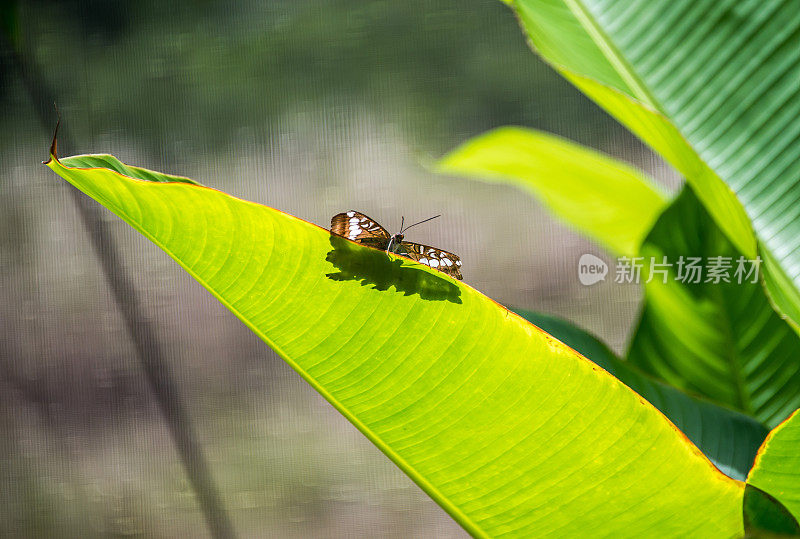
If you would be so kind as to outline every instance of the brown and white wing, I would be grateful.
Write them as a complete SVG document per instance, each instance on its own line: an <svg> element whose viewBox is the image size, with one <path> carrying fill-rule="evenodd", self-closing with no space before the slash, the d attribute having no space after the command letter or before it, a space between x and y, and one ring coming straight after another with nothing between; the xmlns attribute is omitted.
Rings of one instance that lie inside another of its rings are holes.
<svg viewBox="0 0 800 539"><path fill-rule="evenodd" d="M462 263L459 257L452 253L436 248L416 243L403 241L401 245L407 256L416 261L443 272L457 279L463 279L460 270Z"/></svg>
<svg viewBox="0 0 800 539"><path fill-rule="evenodd" d="M353 210L347 212L336 214L331 221L331 232L344 237L353 241L381 249L385 249L388 245L389 240L391 236L384 228L372 219L364 214Z"/></svg>

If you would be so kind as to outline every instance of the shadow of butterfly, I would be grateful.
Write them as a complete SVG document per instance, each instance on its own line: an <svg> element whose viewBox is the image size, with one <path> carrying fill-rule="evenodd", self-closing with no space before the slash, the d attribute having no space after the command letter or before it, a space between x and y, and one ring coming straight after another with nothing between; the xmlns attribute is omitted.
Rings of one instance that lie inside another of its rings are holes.
<svg viewBox="0 0 800 539"><path fill-rule="evenodd" d="M460 269L462 264L460 258L452 253L433 247L404 240L404 232L412 227L438 217L438 215L411 225L404 228L402 222L400 232L392 235L385 229L371 218L362 213L353 210L333 216L331 222L331 233L335 234L364 245L394 253L411 259L447 274L457 279L463 279Z"/></svg>

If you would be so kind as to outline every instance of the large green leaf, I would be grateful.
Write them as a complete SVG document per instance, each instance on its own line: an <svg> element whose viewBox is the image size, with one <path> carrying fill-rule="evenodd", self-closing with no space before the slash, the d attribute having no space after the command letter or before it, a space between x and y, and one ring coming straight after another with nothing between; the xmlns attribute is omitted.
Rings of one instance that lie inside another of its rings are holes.
<svg viewBox="0 0 800 539"><path fill-rule="evenodd" d="M646 371L677 387L694 392L757 417L761 421L773 426L800 405L800 338L773 310L761 286L750 282L734 283L685 285L676 281L674 271L666 284L657 278L646 285L645 307L628 358ZM700 256L706 266L710 257L730 257L732 275L740 254L698 202L691 189L685 189L652 227L653 215L662 212L666 201L652 188L649 180L620 163L545 134L508 127L474 138L442 159L438 170L479 176L524 187L540 197L557 214L616 253L661 261L665 255L669 263ZM649 277L645 269L643 281Z"/></svg>
<svg viewBox="0 0 800 539"><path fill-rule="evenodd" d="M642 241L667 203L667 199L645 175L624 164L599 153L546 133L514 127L498 129L472 139L440 160L436 169L441 172L474 176L489 181L512 184L532 192L546 204L549 209L576 228L617 253L631 255L637 252Z"/></svg>
<svg viewBox="0 0 800 539"><path fill-rule="evenodd" d="M719 229L689 188L685 188L659 219L648 236L641 250L646 266L652 261L670 263L668 278L658 274L645 286L645 306L628 354L628 360L677 387L701 394L750 414L769 425L775 425L800 406L800 339L790 326L775 313L768 301L762 286L753 280L756 275L735 274L742 256ZM728 282L709 280L710 258L720 256L729 265ZM684 268L685 283L678 279L679 261L689 262L689 257L700 257L706 271L695 278ZM753 270L751 263L743 259L744 272ZM642 280L650 278L645 268Z"/></svg>
<svg viewBox="0 0 800 539"><path fill-rule="evenodd" d="M743 484L721 473L670 423L647 402L593 363L476 291L429 268L331 236L326 230L275 210L167 176L125 168L111 155L50 160L50 168L111 210L170 255L289 363L292 367L470 532L476 536L531 535L685 536L728 537L741 534Z"/></svg>
<svg viewBox="0 0 800 539"><path fill-rule="evenodd" d="M800 119L800 11L795 0L756 2L705 0L685 0L654 2L650 0L514 0L510 2L535 47L562 74L644 140L683 173L718 225L741 252L751 259L756 253L753 228L765 257L771 260L765 271L768 289L778 307L797 322L800 315Z"/></svg>
<svg viewBox="0 0 800 539"><path fill-rule="evenodd" d="M800 409L770 432L760 449L747 479L748 484L757 487L780 501L792 514L800 522Z"/></svg>
<svg viewBox="0 0 800 539"><path fill-rule="evenodd" d="M603 343L593 336L561 319L539 313L514 309L518 314L596 363L646 399L663 413L702 450L719 469L731 477L742 480L747 476L756 454L768 431L760 423L741 413L686 394L649 376L616 357Z"/></svg>

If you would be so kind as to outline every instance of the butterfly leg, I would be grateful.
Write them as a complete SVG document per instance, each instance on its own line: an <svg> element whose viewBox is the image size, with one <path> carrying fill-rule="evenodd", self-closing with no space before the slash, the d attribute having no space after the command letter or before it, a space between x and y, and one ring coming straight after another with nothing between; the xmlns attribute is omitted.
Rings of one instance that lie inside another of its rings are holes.
<svg viewBox="0 0 800 539"><path fill-rule="evenodd" d="M387 258L391 258L389 256L389 253L391 249L394 238L390 238L386 251L387 257Z"/></svg>

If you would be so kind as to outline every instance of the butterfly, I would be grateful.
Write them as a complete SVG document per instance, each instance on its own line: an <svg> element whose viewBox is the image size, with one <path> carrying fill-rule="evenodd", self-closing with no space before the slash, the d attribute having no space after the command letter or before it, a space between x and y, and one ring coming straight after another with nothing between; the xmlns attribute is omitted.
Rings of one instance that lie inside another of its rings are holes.
<svg viewBox="0 0 800 539"><path fill-rule="evenodd" d="M399 233L392 235L385 229L371 218L362 213L352 210L345 213L340 213L334 216L331 221L331 232L361 244L394 253L411 259L443 272L457 279L463 279L460 270L462 263L459 257L449 252L425 245L404 241L403 233L412 227L440 216L432 217L404 228L401 221L401 229Z"/></svg>

